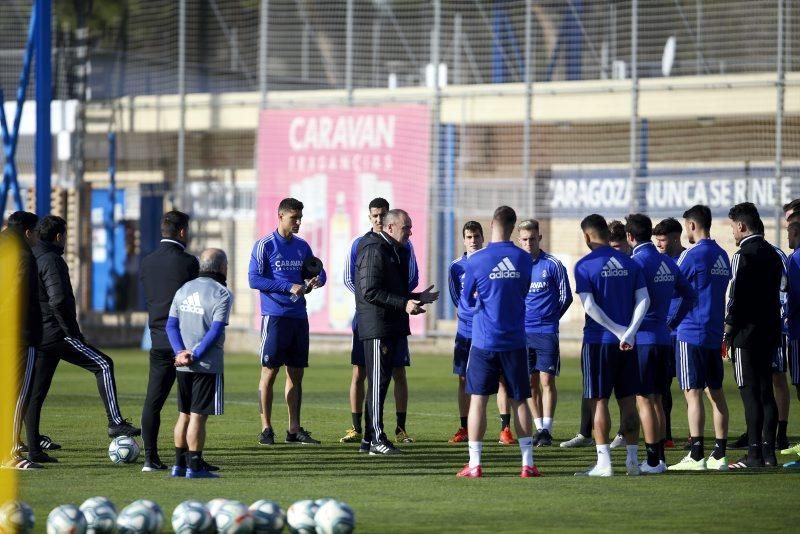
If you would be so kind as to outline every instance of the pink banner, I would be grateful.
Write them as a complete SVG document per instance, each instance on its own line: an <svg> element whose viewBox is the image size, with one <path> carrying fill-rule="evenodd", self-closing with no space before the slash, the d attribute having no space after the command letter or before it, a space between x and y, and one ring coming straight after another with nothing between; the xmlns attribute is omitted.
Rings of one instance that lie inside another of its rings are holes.
<svg viewBox="0 0 800 534"><path fill-rule="evenodd" d="M257 233L261 236L277 228L277 205L284 197L294 197L302 201L305 206L299 235L309 243L314 253L323 260L328 277L327 286L308 294L307 301L310 328L312 333L348 333L355 308L354 296L344 285L344 269L352 239L369 231L368 204L375 197L387 198L391 207L406 209L413 221L413 244L420 270L419 288L426 287L429 162L429 110L426 106L410 105L372 108L340 108L265 110L260 115L258 151ZM413 334L424 334L425 316L411 317Z"/></svg>

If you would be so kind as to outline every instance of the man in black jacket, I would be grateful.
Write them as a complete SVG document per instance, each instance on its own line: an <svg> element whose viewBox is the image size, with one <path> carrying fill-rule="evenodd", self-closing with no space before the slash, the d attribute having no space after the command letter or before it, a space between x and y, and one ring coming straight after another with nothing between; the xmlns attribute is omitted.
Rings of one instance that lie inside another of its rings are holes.
<svg viewBox="0 0 800 534"><path fill-rule="evenodd" d="M783 270L782 262L773 246L757 233L762 224L756 207L751 203L742 203L731 208L729 215L733 236L740 248L732 257L731 265L733 273L725 322L725 339L732 351L735 377L744 404L748 438L748 454L729 466L732 468L776 466L775 447L777 420L777 408L773 394L771 366L773 355L781 343L780 293Z"/></svg>
<svg viewBox="0 0 800 534"><path fill-rule="evenodd" d="M37 230L39 241L33 248L38 270L38 298L41 308L43 333L34 368L34 377L29 408L25 418L26 426L38 436L42 404L49 390L57 365L61 359L90 371L95 375L99 392L107 413L108 421L108 433L110 437L139 435L140 431L123 418L119 408L112 360L96 348L86 343L78 325L75 300L67 265L63 258L67 232L66 221L60 217L49 215L40 220ZM37 462L57 462L43 451L38 440L29 440L29 460Z"/></svg>
<svg viewBox="0 0 800 534"><path fill-rule="evenodd" d="M157 443L160 425L160 412L176 380L175 356L169 342L166 331L166 325L172 300L177 290L187 282L197 278L199 270L198 258L185 252L189 237L189 216L179 211L171 211L163 215L161 222L161 241L159 247L142 260L139 276L143 287L149 319L149 325L152 344L149 357L149 380L141 418L142 431L145 453L143 472L151 472L168 469L159 459Z"/></svg>
<svg viewBox="0 0 800 534"><path fill-rule="evenodd" d="M11 353L9 361L16 366L18 391L13 420L13 431L14 445L10 455L4 463L4 467L22 470L27 469L40 469L42 465L24 458L21 453L22 447L19 442L22 422L29 403L36 349L42 338L41 314L38 299L38 278L35 258L30 247L35 241L34 233L38 218L35 214L18 210L9 216L7 228L0 233L0 247L3 260L12 260L14 264L2 265L9 268L9 274L17 286L10 291L4 291L2 313L4 318L10 313L18 314L20 333L17 346L11 347L6 346L4 338L2 349ZM29 427L27 433L28 443L37 438Z"/></svg>
<svg viewBox="0 0 800 534"><path fill-rule="evenodd" d="M388 455L401 453L387 438L383 430L383 406L391 377L394 351L405 350L404 338L410 335L409 316L425 312L423 305L437 301L438 292L433 292L431 286L421 293L410 293L408 287L409 249L405 246L411 236L412 222L406 211L395 209L387 212L381 232L367 232L359 242L357 256L356 295L356 310L360 338L364 345L368 385L365 415L365 429L359 452Z"/></svg>

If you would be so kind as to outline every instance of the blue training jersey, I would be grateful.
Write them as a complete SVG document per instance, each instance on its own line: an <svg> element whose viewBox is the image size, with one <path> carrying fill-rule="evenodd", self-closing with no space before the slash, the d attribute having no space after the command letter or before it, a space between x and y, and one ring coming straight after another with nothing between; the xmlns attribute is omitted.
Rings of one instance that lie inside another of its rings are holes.
<svg viewBox="0 0 800 534"><path fill-rule="evenodd" d="M788 286L786 310L786 315L788 326L788 337L793 340L800 339L800 249L796 249L788 259Z"/></svg>
<svg viewBox="0 0 800 534"><path fill-rule="evenodd" d="M676 294L674 294L671 300L669 310L667 317L670 318L674 317L678 311L679 306L681 301L681 297ZM677 334L677 330L670 327L671 343L673 345ZM677 266L677 262L682 252L675 256L671 256L665 253L664 255L672 259Z"/></svg>
<svg viewBox="0 0 800 534"><path fill-rule="evenodd" d="M477 251L467 258L461 297L464 308L474 308L472 335L472 346L489 351L507 351L523 349L527 346L525 327L525 299L529 288L532 260L529 254L510 242L504 241L490 244L485 248Z"/></svg>
<svg viewBox="0 0 800 534"><path fill-rule="evenodd" d="M465 268L468 254L464 253L461 257L451 262L448 274L449 290L452 303L457 309L457 315L458 319L457 328L457 333L464 338L472 339L473 309L465 307L461 301L462 290L465 273Z"/></svg>
<svg viewBox="0 0 800 534"><path fill-rule="evenodd" d="M782 334L788 335L788 323L786 319L787 315L788 285L788 264L789 260L783 250L778 246L772 245L781 259L782 263L783 271L780 294Z"/></svg>
<svg viewBox="0 0 800 534"><path fill-rule="evenodd" d="M636 343L642 345L649 344L670 345L670 330L667 323L673 295L677 294L691 302L696 298L696 294L679 268L671 258L658 252L653 242L640 243L633 250L632 259L641 267L648 290L650 304L646 315L636 335Z"/></svg>
<svg viewBox="0 0 800 534"><path fill-rule="evenodd" d="M344 283L350 292L355 294L355 284L357 265L357 251L359 242L363 236L356 236L350 244L350 252L346 258L346 263L344 271ZM416 289L419 283L418 265L415 255L413 244L408 240L407 245L410 254L409 263L409 291Z"/></svg>
<svg viewBox="0 0 800 534"><path fill-rule="evenodd" d="M726 293L731 274L731 267L727 253L712 239L702 239L693 247L684 251L677 262L679 267L697 294L697 298L680 323L677 330L677 339L695 345L711 349L719 349L722 343L726 305Z"/></svg>
<svg viewBox="0 0 800 534"><path fill-rule="evenodd" d="M538 257L533 260L530 285L526 301L526 317L525 322L526 332L532 334L542 333L553 334L559 332L559 320L571 305L573 298L566 270L562 263L555 257L541 250Z"/></svg>
<svg viewBox="0 0 800 534"><path fill-rule="evenodd" d="M594 249L576 263L575 269L576 293L592 293L595 302L603 311L609 319L626 328L631 322L635 306L635 290L647 287L639 265L625 254L605 245ZM586 314L583 335L584 344L615 344L620 341L614 334Z"/></svg>
<svg viewBox="0 0 800 534"><path fill-rule="evenodd" d="M283 317L302 318L307 317L305 296L292 302L290 290L293 284L303 284L302 267L305 259L314 256L307 242L296 235L286 238L282 237L276 230L256 242L251 255L248 274L250 287L260 291L260 306L262 315ZM327 282L324 268L319 276L323 285Z"/></svg>

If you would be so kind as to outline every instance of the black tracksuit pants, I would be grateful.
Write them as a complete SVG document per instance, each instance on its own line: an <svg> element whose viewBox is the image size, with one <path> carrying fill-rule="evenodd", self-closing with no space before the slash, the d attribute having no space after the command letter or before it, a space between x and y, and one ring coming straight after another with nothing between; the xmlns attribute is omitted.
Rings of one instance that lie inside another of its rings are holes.
<svg viewBox="0 0 800 534"><path fill-rule="evenodd" d="M733 359L735 378L744 404L749 446L751 450L751 456L758 455L762 441L767 449L774 451L777 427L777 406L774 398L772 378L772 354L777 349L762 349L734 348Z"/></svg>
<svg viewBox="0 0 800 534"><path fill-rule="evenodd" d="M374 444L386 439L383 424L384 403L392 376L394 352L401 346L399 337L385 337L377 339L363 340L367 377L367 385L364 436L364 440Z"/></svg>
<svg viewBox="0 0 800 534"><path fill-rule="evenodd" d="M174 365L174 352L170 349L151 349L149 357L149 377L146 395L141 417L142 437L146 451L156 451L161 420L161 411L171 391L176 379L176 369Z"/></svg>
<svg viewBox="0 0 800 534"><path fill-rule="evenodd" d="M39 347L34 367L34 375L30 402L25 420L28 433L33 432L36 440L29 439L29 451L40 452L39 438L39 426L42 407L51 385L57 367L61 359L95 374L98 391L105 407L109 425L123 422L118 403L113 361L106 355L95 347L76 339L70 338Z"/></svg>
<svg viewBox="0 0 800 534"><path fill-rule="evenodd" d="M36 355L36 347L32 346L28 346L21 350L17 358L18 366L17 401L15 407L13 423L13 436L14 440L13 445L12 455L20 454L18 450L22 424L29 406L31 395L35 361ZM26 427L26 438L28 443L38 441L38 437L31 427Z"/></svg>

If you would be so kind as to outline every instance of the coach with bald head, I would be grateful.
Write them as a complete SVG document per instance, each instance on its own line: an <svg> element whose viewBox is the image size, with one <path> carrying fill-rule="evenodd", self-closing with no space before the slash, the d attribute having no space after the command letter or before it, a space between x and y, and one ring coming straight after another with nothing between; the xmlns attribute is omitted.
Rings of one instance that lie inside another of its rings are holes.
<svg viewBox="0 0 800 534"><path fill-rule="evenodd" d="M374 455L387 455L400 453L387 438L383 430L383 407L392 371L393 352L405 349L405 338L410 334L409 316L425 313L424 305L437 301L438 295L431 286L421 293L411 293L408 288L409 249L405 246L412 233L412 220L404 210L396 209L387 212L381 232L367 232L359 242L357 255L356 294L356 310L359 327L359 336L364 346L368 385L365 415L365 429L360 451Z"/></svg>

